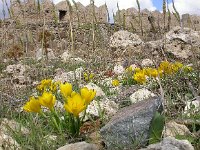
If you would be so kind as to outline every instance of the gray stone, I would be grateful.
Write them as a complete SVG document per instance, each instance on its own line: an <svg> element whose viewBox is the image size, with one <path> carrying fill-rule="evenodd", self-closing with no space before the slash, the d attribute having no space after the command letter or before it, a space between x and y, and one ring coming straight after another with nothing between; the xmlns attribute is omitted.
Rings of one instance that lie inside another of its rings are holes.
<svg viewBox="0 0 200 150"><path fill-rule="evenodd" d="M36 52L36 59L37 61L41 60L41 59L46 57L45 54L45 50L41 48L39 49L37 49ZM48 51L47 56L48 54L48 59L51 59L49 60L54 59L56 58L52 49L48 48L47 49L47 53Z"/></svg>
<svg viewBox="0 0 200 150"><path fill-rule="evenodd" d="M95 144L91 144L87 143L84 141L85 142L80 142L72 144L68 144L64 146L57 149L58 150L98 150L99 149Z"/></svg>
<svg viewBox="0 0 200 150"><path fill-rule="evenodd" d="M163 141L157 144L153 144L148 146L147 148L141 149L139 150L194 150L194 148L188 140L178 140L173 137L167 137L163 139Z"/></svg>
<svg viewBox="0 0 200 150"><path fill-rule="evenodd" d="M151 121L156 111L162 111L162 102L160 98L158 97L154 97L139 102L130 106L124 108L114 115L112 119L100 130L101 135L103 140L107 146L109 150L126 149L132 149L135 142L138 142L142 144L140 145L146 145L149 138L149 130Z"/></svg>

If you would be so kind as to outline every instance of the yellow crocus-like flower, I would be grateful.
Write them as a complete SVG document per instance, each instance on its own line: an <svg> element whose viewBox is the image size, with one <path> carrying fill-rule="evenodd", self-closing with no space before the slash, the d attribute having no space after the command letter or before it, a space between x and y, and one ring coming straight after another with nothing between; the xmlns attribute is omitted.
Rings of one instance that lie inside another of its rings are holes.
<svg viewBox="0 0 200 150"><path fill-rule="evenodd" d="M86 87L83 87L80 92L81 93L81 97L85 100L86 105L87 105L93 100L96 95L96 90L90 90Z"/></svg>
<svg viewBox="0 0 200 150"><path fill-rule="evenodd" d="M146 77L144 72L143 71L139 71L141 72L138 72L133 75L133 79L138 82L138 83L143 84L146 82Z"/></svg>
<svg viewBox="0 0 200 150"><path fill-rule="evenodd" d="M43 80L42 80L38 86L36 88L38 91L43 92L46 88L51 86L52 82L52 80L50 79L45 79Z"/></svg>
<svg viewBox="0 0 200 150"><path fill-rule="evenodd" d="M41 81L41 85L48 86L50 86L52 82L52 80L50 79L45 79Z"/></svg>
<svg viewBox="0 0 200 150"><path fill-rule="evenodd" d="M76 117L78 117L81 112L86 109L85 101L84 100L80 95L80 94L77 93L75 94L71 97L68 97L67 99L67 103L65 103L64 107L66 110L68 112L72 114Z"/></svg>
<svg viewBox="0 0 200 150"><path fill-rule="evenodd" d="M61 94L65 97L63 98L68 98L66 97L71 96L72 90L72 85L69 83L64 83L66 84L61 84L60 86L60 90Z"/></svg>
<svg viewBox="0 0 200 150"><path fill-rule="evenodd" d="M49 92L45 92L42 94L43 95L39 97L39 101L41 105L50 109L51 110L52 110L55 104L56 100L55 96L51 93Z"/></svg>
<svg viewBox="0 0 200 150"><path fill-rule="evenodd" d="M41 106L39 100L35 99L35 97L30 97L29 101L23 106L23 110L24 110L28 112L32 112L39 113L41 112Z"/></svg>
<svg viewBox="0 0 200 150"><path fill-rule="evenodd" d="M139 68L135 68L134 71L135 73L143 71Z"/></svg>
<svg viewBox="0 0 200 150"><path fill-rule="evenodd" d="M113 80L112 81L112 86L116 87L119 86L119 80L115 79Z"/></svg>
<svg viewBox="0 0 200 150"><path fill-rule="evenodd" d="M57 82L52 82L50 88L50 89L52 92L56 92L56 91L58 87L61 83L60 81L55 81Z"/></svg>

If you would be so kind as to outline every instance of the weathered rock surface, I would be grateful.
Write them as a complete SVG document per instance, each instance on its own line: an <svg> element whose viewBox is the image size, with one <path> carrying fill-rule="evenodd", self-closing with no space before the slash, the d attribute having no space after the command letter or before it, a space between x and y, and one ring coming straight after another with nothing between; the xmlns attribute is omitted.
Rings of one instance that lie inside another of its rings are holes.
<svg viewBox="0 0 200 150"><path fill-rule="evenodd" d="M58 150L98 150L98 148L95 144L91 144L87 143L84 141L85 142L80 142L72 144L68 144L64 146L57 149Z"/></svg>
<svg viewBox="0 0 200 150"><path fill-rule="evenodd" d="M200 37L199 32L193 30L189 28L185 28L181 29L181 27L175 27L167 33L166 36L167 43L166 48L167 51L173 54L178 58L186 59L190 57L192 54L192 46L198 46L200 44L199 39L200 41Z"/></svg>
<svg viewBox="0 0 200 150"><path fill-rule="evenodd" d="M67 51L65 51L61 56L61 60L64 62L68 61L71 57L71 54Z"/></svg>
<svg viewBox="0 0 200 150"><path fill-rule="evenodd" d="M114 65L114 69L113 72L117 75L123 74L125 70L123 66L121 65L116 65L115 67Z"/></svg>
<svg viewBox="0 0 200 150"><path fill-rule="evenodd" d="M164 137L170 136L171 137L176 137L178 135L183 135L185 136L193 134L189 131L189 130L185 125L179 124L174 121L169 121L171 122L167 122L165 126L165 130L164 128L163 132L165 136Z"/></svg>
<svg viewBox="0 0 200 150"><path fill-rule="evenodd" d="M124 108L114 115L112 119L100 130L101 135L103 140L107 146L109 150L126 149L131 149L133 145L132 144L137 141L143 145L147 144L147 143L149 136L149 130L151 121L154 115L157 110L161 111L162 109L162 103L160 98L158 97L155 97L148 99Z"/></svg>
<svg viewBox="0 0 200 150"><path fill-rule="evenodd" d="M16 142L18 141L16 141L10 136L6 134L0 130L0 150L20 150L21 149L19 144Z"/></svg>
<svg viewBox="0 0 200 150"><path fill-rule="evenodd" d="M18 144L16 140L11 137L11 132L13 131L17 132L21 132L22 134L27 135L29 132L29 130L24 127L19 123L13 120L8 120L7 118L3 118L2 120L1 118L0 127L0 150L19 150L21 149L19 144Z"/></svg>
<svg viewBox="0 0 200 150"><path fill-rule="evenodd" d="M192 44L197 43L200 37L199 32L197 31L195 31L189 28L182 28L182 30L180 26L176 26L178 27L175 27L166 34L166 38L168 42L171 41L176 40L174 39L178 39L185 42L185 43L189 43Z"/></svg>
<svg viewBox="0 0 200 150"><path fill-rule="evenodd" d="M132 94L131 93L130 99L131 103L136 103L145 99L148 99L146 98L157 96L155 94L148 90L144 88L138 90L137 91Z"/></svg>
<svg viewBox="0 0 200 150"><path fill-rule="evenodd" d="M31 83L31 81L30 77L26 75L26 72L29 68L30 70L30 67L26 65L20 64L15 64L7 66L5 70L4 69L4 73L7 73L11 78L13 83L23 85L23 84L27 84Z"/></svg>
<svg viewBox="0 0 200 150"><path fill-rule="evenodd" d="M45 50L41 48L40 48L36 50L36 59L37 61L41 60L41 59L46 57L45 54ZM49 60L54 59L56 58L52 49L48 48L47 49L47 53L48 51L47 55L48 59L51 59Z"/></svg>
<svg viewBox="0 0 200 150"><path fill-rule="evenodd" d="M143 59L142 62L142 67L148 67L153 66L153 61L150 59Z"/></svg>
<svg viewBox="0 0 200 150"><path fill-rule="evenodd" d="M104 98L105 94L101 88L95 84L91 82L89 83L84 87L87 87L88 89L92 89L96 90L96 97L101 96L103 96Z"/></svg>
<svg viewBox="0 0 200 150"><path fill-rule="evenodd" d="M194 150L194 148L189 141L185 140L178 140L172 137L167 137L162 140L164 141L159 142L161 143L149 145L147 148L141 149L139 150Z"/></svg>
<svg viewBox="0 0 200 150"><path fill-rule="evenodd" d="M75 81L75 79L77 80L81 80L83 71L83 69L81 66L79 69L78 67L75 71L63 72L62 70L58 70L58 71L55 77L54 76L54 81L69 82Z"/></svg>
<svg viewBox="0 0 200 150"><path fill-rule="evenodd" d="M118 106L115 102L110 100L106 98L105 97L105 101L104 99L102 100L98 100L100 101L93 100L88 106L86 110L87 113L94 116L100 117L99 110L100 112L100 110L104 112L106 114L104 114L106 118L113 116L117 111L118 110Z"/></svg>
<svg viewBox="0 0 200 150"><path fill-rule="evenodd" d="M110 41L110 47L113 48L120 48L120 47L124 48L129 47L133 47L143 44L143 42L138 35L132 33L127 31L122 30L117 32L116 32L111 36Z"/></svg>

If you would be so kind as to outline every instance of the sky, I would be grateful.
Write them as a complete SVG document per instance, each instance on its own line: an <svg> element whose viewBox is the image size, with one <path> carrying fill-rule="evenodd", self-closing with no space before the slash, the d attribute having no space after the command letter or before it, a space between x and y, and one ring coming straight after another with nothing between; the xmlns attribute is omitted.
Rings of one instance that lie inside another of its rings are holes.
<svg viewBox="0 0 200 150"><path fill-rule="evenodd" d="M200 15L200 0L174 0L174 1L176 8L180 14L188 13L191 14L196 14ZM95 5L99 6L104 4L106 3L108 7L110 13L118 11L117 10L117 1L120 9L126 9L132 7L138 8L137 7L137 5L136 0L95 0ZM139 0L141 7L141 9L145 9L146 8L152 11L155 10L163 11L162 10L162 1L164 0ZM3 7L3 3L1 3L7 1L8 5L10 1L10 0L0 0L0 16L2 19L3 13L2 14ZM87 5L90 3L90 0L75 0L76 2L80 2L84 5L86 6ZM173 10L172 5L172 0L168 0L170 10ZM63 0L53 0L53 1L55 4ZM5 9L6 7L6 6L4 7Z"/></svg>

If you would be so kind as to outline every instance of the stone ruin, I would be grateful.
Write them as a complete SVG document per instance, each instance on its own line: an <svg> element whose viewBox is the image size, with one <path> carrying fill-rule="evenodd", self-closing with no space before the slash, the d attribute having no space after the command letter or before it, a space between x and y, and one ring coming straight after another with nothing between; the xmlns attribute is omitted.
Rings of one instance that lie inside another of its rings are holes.
<svg viewBox="0 0 200 150"><path fill-rule="evenodd" d="M13 16L14 20L22 21L25 22L29 23L37 21L44 21L44 17L47 23L47 21L52 21L56 19L61 22L68 21L70 20L69 13L70 13L69 8L69 7L66 1L62 1L55 5L49 0L42 0L39 6L36 0L29 0L19 3L17 0L12 2L10 8L13 12ZM78 22L78 18L81 23L87 22L91 22L93 18L93 5L91 4L85 7L79 2L77 2L76 5L72 5L72 16L71 18L73 22ZM103 5L97 8L94 4L95 17L96 21L102 23L106 23L108 19L107 6Z"/></svg>
<svg viewBox="0 0 200 150"><path fill-rule="evenodd" d="M44 22L52 21L56 19L60 22L69 22L70 18L69 13L70 15L69 7L66 1L62 1L55 5L49 0L42 0L39 6L36 0L28 0L20 3L16 0L11 3L10 9L14 12L12 18L17 21L32 23L33 22ZM93 19L93 13L95 10L95 22L102 23L108 23L108 19L109 13L106 5L101 5L103 6L98 7L92 4L86 5L88 6L84 6L79 2L77 2L76 5L72 5L72 16L71 18L73 22L87 23L91 23ZM133 8L124 9L117 11L114 17L114 22L119 25L128 27L135 31L140 32L139 17L137 9ZM163 29L164 23L163 14L158 11L150 11L145 9L141 11L142 22L144 31L153 30L155 27L157 31ZM195 30L200 30L200 16L195 15L184 14L182 17L182 27L189 27ZM165 23L165 25L168 30L176 26L181 26L174 15L170 13L171 19L170 25L168 25L168 21L167 12Z"/></svg>
<svg viewBox="0 0 200 150"><path fill-rule="evenodd" d="M170 25L171 26L167 27L168 23L168 11L166 14L165 22L164 24L163 14L160 12L156 10L154 11L150 11L147 9L145 9L141 11L141 18L144 30L146 29L148 30L153 28L162 29L163 29L165 23L165 27L169 28L169 30L174 27L176 26L180 26L180 24L184 27L187 27L192 28L195 30L200 30L200 16L195 15L183 14L182 17L181 23L180 23L176 18L173 13L170 13L171 20ZM125 9L117 11L117 12L114 18L115 22L115 23L123 25L130 27L134 30L136 31L140 30L139 17L138 10L132 7L125 10Z"/></svg>

